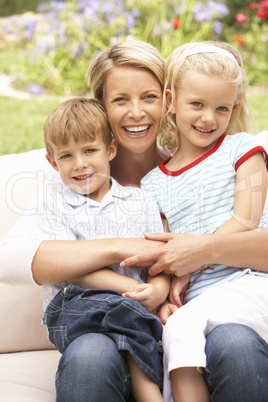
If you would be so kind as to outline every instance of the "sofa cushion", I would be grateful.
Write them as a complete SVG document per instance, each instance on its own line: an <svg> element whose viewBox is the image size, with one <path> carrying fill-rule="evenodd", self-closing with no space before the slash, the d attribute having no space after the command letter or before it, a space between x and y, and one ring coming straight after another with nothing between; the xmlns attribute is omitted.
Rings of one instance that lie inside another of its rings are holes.
<svg viewBox="0 0 268 402"><path fill-rule="evenodd" d="M4 402L55 402L56 398L55 385L55 376L60 356L59 351L53 351L27 352L5 354L0 355L0 400Z"/></svg>
<svg viewBox="0 0 268 402"><path fill-rule="evenodd" d="M43 312L42 295L42 288L36 285L22 286L12 286L0 284L0 329L0 353L23 351L30 351L46 349L54 349L54 347L48 339L46 327L41 325L41 320Z"/></svg>

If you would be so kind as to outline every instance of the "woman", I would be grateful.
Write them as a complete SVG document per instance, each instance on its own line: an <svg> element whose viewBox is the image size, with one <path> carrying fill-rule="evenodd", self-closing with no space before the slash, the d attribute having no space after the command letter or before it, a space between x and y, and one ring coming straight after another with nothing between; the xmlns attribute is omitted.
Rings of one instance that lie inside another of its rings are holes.
<svg viewBox="0 0 268 402"><path fill-rule="evenodd" d="M118 153L111 166L111 175L123 185L139 185L141 178L167 156L163 151L157 147L156 139L160 131L161 121L162 98L164 75L164 63L159 53L154 47L142 42L133 41L117 45L100 53L91 63L87 76L87 81L90 85L94 96L104 102L112 132L118 141ZM154 254L161 250L162 242L139 239L115 239L80 241L46 241L36 232L34 215L23 220L3 242L1 251L5 264L5 275L10 278L19 275L21 282L35 281L39 285L69 280L112 263L118 262L133 255L150 251ZM130 380L126 361L123 355L117 352L111 339L99 334L81 336L70 345L61 357L56 378L57 400L66 402L71 401L125 401L130 395ZM224 369L212 355L208 362L213 368L216 379L215 386L220 388ZM215 339L219 345L218 337L211 335L211 340ZM222 400L229 400L222 391ZM237 385L229 383L228 390ZM16 263L14 257L14 244L16 248ZM162 247L168 247L173 242L169 242Z"/></svg>

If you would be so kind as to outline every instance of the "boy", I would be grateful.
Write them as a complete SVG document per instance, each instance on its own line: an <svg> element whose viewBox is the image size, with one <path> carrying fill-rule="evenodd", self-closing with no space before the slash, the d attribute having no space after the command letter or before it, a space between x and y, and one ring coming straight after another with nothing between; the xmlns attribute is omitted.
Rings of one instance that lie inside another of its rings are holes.
<svg viewBox="0 0 268 402"><path fill-rule="evenodd" d="M47 153L47 160L60 175L59 182L51 189L48 181L44 187L44 212L39 219L40 228L48 239L68 240L77 240L113 237L142 237L146 231L162 232L161 219L156 204L141 189L130 187L123 187L110 177L110 161L116 156L117 144L110 131L105 111L97 101L83 98L76 98L62 103L47 117L44 127L44 137ZM44 286L45 311L43 323L47 325L50 339L62 354L71 341L84 334L100 332L113 339L119 350L126 352L132 383L132 392L137 401L147 393L148 400L163 401L159 388L162 382L161 355L159 345L162 329L161 321L152 313L167 297L169 290L169 278L164 275L154 278L147 277L146 267L134 267L128 270L121 269L118 263L113 265L72 280L72 284L64 283ZM130 298L121 296L130 291L144 293L142 304ZM155 285L161 283L161 290Z"/></svg>

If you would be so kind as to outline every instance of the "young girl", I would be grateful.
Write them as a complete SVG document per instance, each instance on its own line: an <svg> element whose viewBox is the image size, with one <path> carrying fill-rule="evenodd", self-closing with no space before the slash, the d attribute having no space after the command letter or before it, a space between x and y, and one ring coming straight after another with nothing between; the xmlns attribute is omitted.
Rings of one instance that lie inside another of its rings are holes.
<svg viewBox="0 0 268 402"><path fill-rule="evenodd" d="M154 194L161 212L166 217L171 232L199 234L240 232L264 226L263 209L267 191L266 156L265 151L252 136L241 131L248 130L249 116L245 93L247 80L240 56L232 46L224 43L203 42L188 44L174 50L167 59L165 88L167 115L165 121L169 134L162 138L162 144L175 152L173 157L163 162L143 179L142 187ZM248 325L255 329L261 336L267 337L268 317L267 310L268 296L267 292L268 278L266 274L220 265L202 267L190 277L173 277L170 301L180 307L183 301L185 305L177 310L168 320L163 335L166 380L164 386L164 395L165 401L171 400L168 377L171 381L172 392L174 401L210 401L210 396L197 367L206 367L206 358L205 354L206 336L212 329L223 323L234 322Z"/></svg>

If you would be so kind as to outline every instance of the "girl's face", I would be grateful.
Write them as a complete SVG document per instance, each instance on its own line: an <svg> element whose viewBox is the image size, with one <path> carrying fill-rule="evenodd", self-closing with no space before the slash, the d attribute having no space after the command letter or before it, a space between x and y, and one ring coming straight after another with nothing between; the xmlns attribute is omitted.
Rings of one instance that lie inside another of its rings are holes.
<svg viewBox="0 0 268 402"><path fill-rule="evenodd" d="M114 67L106 78L104 96L104 103L111 129L119 144L130 151L136 153L140 153L144 152L156 143L156 139L160 131L160 124L162 108L162 91L160 83L154 75L145 69L126 66Z"/></svg>
<svg viewBox="0 0 268 402"><path fill-rule="evenodd" d="M210 76L193 71L186 73L182 80L182 84L176 94L173 105L170 110L172 114L176 114L176 123L181 145L189 145L190 149L194 147L203 148L204 151L208 151L213 148L219 137L224 134L230 120L235 103L236 95L236 87L230 83L217 76ZM170 90L167 90L167 105L171 105L172 94Z"/></svg>

